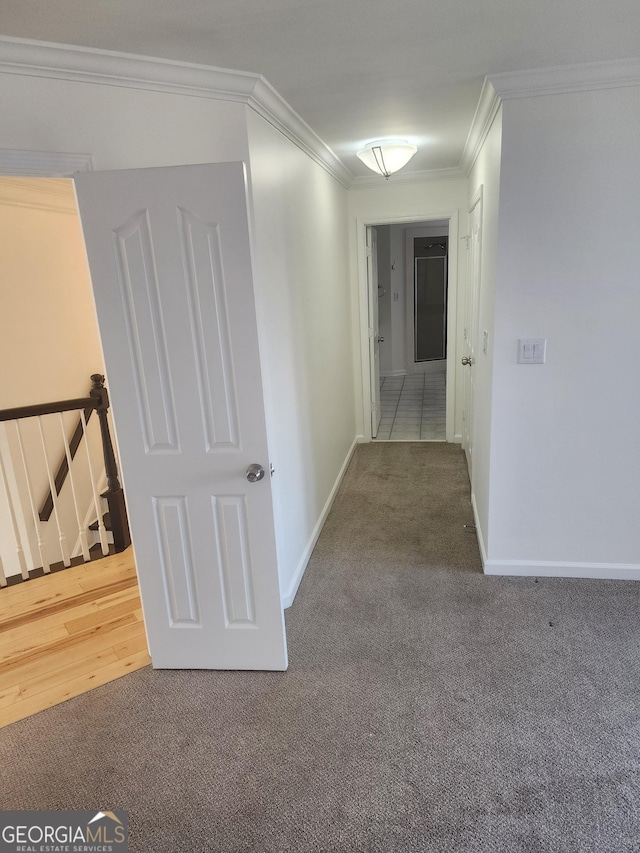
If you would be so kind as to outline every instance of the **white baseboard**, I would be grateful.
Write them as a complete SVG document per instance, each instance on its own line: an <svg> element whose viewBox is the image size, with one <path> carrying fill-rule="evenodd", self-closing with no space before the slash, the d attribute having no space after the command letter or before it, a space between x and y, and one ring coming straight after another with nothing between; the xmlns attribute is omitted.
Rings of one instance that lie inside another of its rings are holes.
<svg viewBox="0 0 640 853"><path fill-rule="evenodd" d="M305 548L297 568L287 590L282 595L282 605L285 610L292 605L296 594L310 558L339 488L341 484L356 447L360 443L364 442L364 436L358 435L354 440L346 456L331 491Z"/></svg>
<svg viewBox="0 0 640 853"><path fill-rule="evenodd" d="M483 560L485 574L490 575L532 577L581 578L621 580L640 580L640 564L591 563L509 560Z"/></svg>
<svg viewBox="0 0 640 853"><path fill-rule="evenodd" d="M597 579L640 580L640 564L558 562L554 561L498 560L488 559L482 531L479 522L477 507L474 493L471 500L477 535L484 574L498 576L577 578Z"/></svg>
<svg viewBox="0 0 640 853"><path fill-rule="evenodd" d="M471 494L471 503L480 553L484 574L496 576L546 577L626 580L640 580L640 564L556 562L550 561L488 560L482 529L480 525L475 495ZM291 606L293 602L308 562L358 443L363 443L364 437L359 434L353 441L327 500L301 558L300 562L287 591L282 598L282 604L285 609Z"/></svg>
<svg viewBox="0 0 640 853"><path fill-rule="evenodd" d="M486 573L487 556L485 544L481 527L479 522L479 518L476 501L474 492L471 495L471 501L477 538L484 572Z"/></svg>
<svg viewBox="0 0 640 853"><path fill-rule="evenodd" d="M454 434L453 439L453 443L456 443L461 444L462 442L462 435L460 434Z"/></svg>

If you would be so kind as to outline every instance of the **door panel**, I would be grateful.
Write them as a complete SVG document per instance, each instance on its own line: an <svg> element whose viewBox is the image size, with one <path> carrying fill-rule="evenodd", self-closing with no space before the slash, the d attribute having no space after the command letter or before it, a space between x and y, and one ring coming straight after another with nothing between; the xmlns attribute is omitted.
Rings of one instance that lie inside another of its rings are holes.
<svg viewBox="0 0 640 853"><path fill-rule="evenodd" d="M269 470L255 310L243 163L85 173L76 177L76 188L98 313L153 666L175 668L286 669L287 655L278 579L270 477L249 484L245 476L248 465L255 462Z"/></svg>
<svg viewBox="0 0 640 853"><path fill-rule="evenodd" d="M370 355L371 415L372 438L377 437L381 415L380 390L379 320L378 274L377 265L377 233L374 227L367 227L367 272L369 311L369 333Z"/></svg>

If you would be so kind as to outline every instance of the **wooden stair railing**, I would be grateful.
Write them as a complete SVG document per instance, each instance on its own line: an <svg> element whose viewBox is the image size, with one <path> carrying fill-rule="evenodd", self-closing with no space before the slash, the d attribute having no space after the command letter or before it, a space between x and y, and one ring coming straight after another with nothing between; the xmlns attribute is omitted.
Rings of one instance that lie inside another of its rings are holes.
<svg viewBox="0 0 640 853"><path fill-rule="evenodd" d="M108 391L104 386L105 377L99 374L95 374L91 376L93 384L89 395L96 403L95 408L100 424L105 470L107 478L107 491L102 495L107 501L116 554L124 550L131 544L128 521L123 491L119 481L117 464L110 433L107 415L109 407Z"/></svg>
<svg viewBox="0 0 640 853"><path fill-rule="evenodd" d="M124 496L119 480L117 464L110 433L108 419L109 399L102 374L91 375L92 386L88 397L0 410L0 423L13 421L23 466L23 475L42 564L43 573L49 573L53 564L44 555L40 524L55 515L62 561L66 567L71 562L66 548L66 533L61 529L58 511L58 500L65 482L70 474L70 466L83 440L87 444L87 422L95 409L99 422L107 490L98 496L88 445L86 452L95 509L103 555L109 551L102 511L99 502L100 496L106 500L115 553L125 550L131 542ZM40 511L36 510L19 421L29 418L37 419L50 489ZM41 417L58 413L65 455L52 476ZM9 509L20 571L23 579L29 579L20 533L20 527L5 466L0 455L0 485L3 489ZM84 561L91 559L86 537L83 530L73 477L70 484ZM62 413L75 410L80 412L79 422L70 440L66 436ZM0 587L7 584L0 558Z"/></svg>

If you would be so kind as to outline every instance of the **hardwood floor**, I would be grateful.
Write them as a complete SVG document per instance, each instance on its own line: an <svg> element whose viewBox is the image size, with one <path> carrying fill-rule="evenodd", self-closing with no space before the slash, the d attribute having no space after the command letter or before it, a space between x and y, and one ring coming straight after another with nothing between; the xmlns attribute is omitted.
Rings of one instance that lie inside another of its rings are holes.
<svg viewBox="0 0 640 853"><path fill-rule="evenodd" d="M132 548L128 548L126 552L0 590L0 727L24 718L150 664Z"/></svg>

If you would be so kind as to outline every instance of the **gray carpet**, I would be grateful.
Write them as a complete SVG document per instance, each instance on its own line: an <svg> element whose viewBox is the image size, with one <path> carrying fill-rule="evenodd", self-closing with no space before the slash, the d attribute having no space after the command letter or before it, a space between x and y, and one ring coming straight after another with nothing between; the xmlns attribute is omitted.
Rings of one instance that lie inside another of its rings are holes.
<svg viewBox="0 0 640 853"><path fill-rule="evenodd" d="M458 447L438 444L372 444L359 447L287 618L291 665L287 674L141 671L1 731L2 808L121 808L129 810L132 853L331 851L431 851L439 853L539 853L623 853L640 850L640 654L639 585L625 582L492 578L481 575L475 535L463 526L472 523L464 458Z"/></svg>

